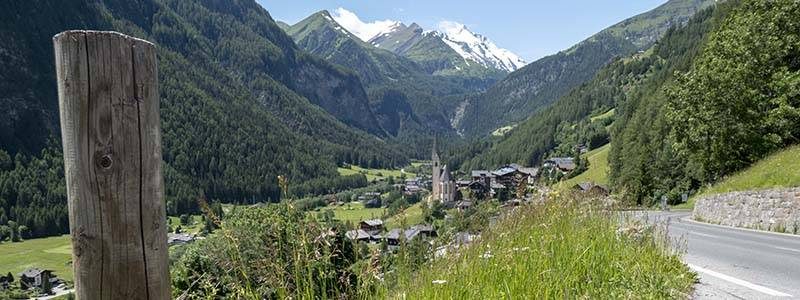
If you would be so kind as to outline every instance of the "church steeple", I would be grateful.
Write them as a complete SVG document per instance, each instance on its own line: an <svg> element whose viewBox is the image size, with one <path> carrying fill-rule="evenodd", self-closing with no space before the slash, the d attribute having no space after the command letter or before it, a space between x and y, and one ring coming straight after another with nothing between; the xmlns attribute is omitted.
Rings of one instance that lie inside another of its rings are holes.
<svg viewBox="0 0 800 300"><path fill-rule="evenodd" d="M434 138L432 152L431 162L432 168L432 186L431 190L432 194L431 196L431 200L440 200L441 196L441 178L440 180L441 172L441 168L439 155L438 155L436 146L437 142L435 136Z"/></svg>
<svg viewBox="0 0 800 300"><path fill-rule="evenodd" d="M432 155L431 157L432 161L436 162L440 162L440 158L437 151L437 141L436 137L434 137L432 151Z"/></svg>

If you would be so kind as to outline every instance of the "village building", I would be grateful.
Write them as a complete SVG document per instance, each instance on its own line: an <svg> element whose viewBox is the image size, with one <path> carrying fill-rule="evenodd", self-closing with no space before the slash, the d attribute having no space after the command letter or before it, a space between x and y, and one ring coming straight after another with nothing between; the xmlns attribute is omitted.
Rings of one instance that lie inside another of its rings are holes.
<svg viewBox="0 0 800 300"><path fill-rule="evenodd" d="M480 180L476 180L471 182L467 187L469 189L470 193L472 199L484 199L488 198L491 193L490 183L486 183Z"/></svg>
<svg viewBox="0 0 800 300"><path fill-rule="evenodd" d="M432 153L432 192L431 201L439 201L445 205L449 205L455 202L457 195L457 189L455 180L452 177L447 165L441 166L440 159L436 149L436 142L434 142Z"/></svg>
<svg viewBox="0 0 800 300"><path fill-rule="evenodd" d="M371 219L373 220L369 220L361 221L359 225L360 229L365 231L371 234L371 235L379 233L384 230L384 224L382 220L378 219Z"/></svg>
<svg viewBox="0 0 800 300"><path fill-rule="evenodd" d="M547 169L555 169L560 171L564 173L570 172L576 168L576 164L573 158L569 157L554 157L556 158L551 158L545 161L542 166Z"/></svg>
<svg viewBox="0 0 800 300"><path fill-rule="evenodd" d="M388 246L393 247L399 246L400 244L401 235L403 232L401 229L397 228L391 230L385 235L385 239Z"/></svg>
<svg viewBox="0 0 800 300"><path fill-rule="evenodd" d="M601 185L596 184L591 182L585 182L577 184L572 188L575 190L588 194L595 196L606 196L610 194L607 188Z"/></svg>
<svg viewBox="0 0 800 300"><path fill-rule="evenodd" d="M187 244L195 240L195 237L192 235L184 233L168 233L167 236L167 242L168 246L180 245Z"/></svg>
<svg viewBox="0 0 800 300"><path fill-rule="evenodd" d="M356 230L352 230L345 233L345 236L350 239L355 241L362 242L367 242L371 241L372 237L372 235L364 230L360 229Z"/></svg>
<svg viewBox="0 0 800 300"><path fill-rule="evenodd" d="M424 236L429 238L433 238L438 237L438 233L434 228L432 225L420 224L411 227L411 229L418 231L421 236Z"/></svg>
<svg viewBox="0 0 800 300"><path fill-rule="evenodd" d="M460 201L460 202L456 204L456 209L459 211L465 211L472 207L473 204L472 201Z"/></svg>
<svg viewBox="0 0 800 300"><path fill-rule="evenodd" d="M45 293L49 293L52 288L51 279L55 277L52 271L50 270L35 268L31 268L26 270L19 275L20 288L24 290L33 289L35 288L40 290Z"/></svg>

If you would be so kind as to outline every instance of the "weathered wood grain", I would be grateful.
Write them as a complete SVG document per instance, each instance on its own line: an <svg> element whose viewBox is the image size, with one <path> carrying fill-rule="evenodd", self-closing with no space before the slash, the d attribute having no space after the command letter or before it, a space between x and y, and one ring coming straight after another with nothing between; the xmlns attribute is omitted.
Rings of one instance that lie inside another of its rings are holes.
<svg viewBox="0 0 800 300"><path fill-rule="evenodd" d="M161 158L158 90L155 51L153 44L113 32L81 31L68 31L54 37L62 131L69 206L71 235L73 240L73 266L75 273L76 293L79 299L166 299L170 297L165 225L166 219L163 198L163 181L161 173Z"/></svg>

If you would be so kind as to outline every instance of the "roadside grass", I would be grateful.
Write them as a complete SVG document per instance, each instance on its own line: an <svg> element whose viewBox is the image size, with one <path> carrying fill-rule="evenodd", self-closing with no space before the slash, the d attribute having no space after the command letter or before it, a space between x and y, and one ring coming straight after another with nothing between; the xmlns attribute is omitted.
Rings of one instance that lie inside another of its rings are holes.
<svg viewBox="0 0 800 300"><path fill-rule="evenodd" d="M610 150L610 144L598 148L584 154L590 164L587 170L579 175L570 179L564 181L559 184L559 190L571 189L574 185L585 182L594 182L595 184L608 185L609 181L608 176L610 169L608 162L608 157Z"/></svg>
<svg viewBox="0 0 800 300"><path fill-rule="evenodd" d="M18 274L29 268L34 267L53 270L57 277L71 282L73 279L71 260L71 241L69 235L64 235L60 236L32 239L17 243L7 242L0 244L0 274L4 275L10 271L16 279Z"/></svg>
<svg viewBox="0 0 800 300"><path fill-rule="evenodd" d="M404 223L406 228L408 227L419 224L423 221L422 202L419 202L407 208L401 212L393 216L386 221L385 225L387 229L400 228L404 227Z"/></svg>
<svg viewBox="0 0 800 300"><path fill-rule="evenodd" d="M665 299L688 298L696 277L681 261L679 256L669 249L667 239L656 230L641 231L639 235L617 234L618 218L611 213L592 210L590 206L558 198L543 205L524 206L500 219L496 225L486 230L478 242L456 254L436 260L406 279L401 279L398 288L389 290L389 297L397 299L648 299Z"/></svg>
<svg viewBox="0 0 800 300"><path fill-rule="evenodd" d="M391 169L370 169L364 168L354 165L350 165L345 167L339 167L337 170L340 175L344 176L356 174L364 174L369 182L386 179L389 177L393 177L398 179L404 176L407 178L412 178L418 176L414 173L406 172L401 169L399 170Z"/></svg>
<svg viewBox="0 0 800 300"><path fill-rule="evenodd" d="M679 209L690 209L694 207L695 200L701 197L716 194L740 191L795 187L800 186L800 145L782 150L771 155L754 164L750 167L740 172L727 177L712 186L704 188L696 195L691 197L686 203L673 207Z"/></svg>
<svg viewBox="0 0 800 300"><path fill-rule="evenodd" d="M341 206L328 206L320 209L317 213L317 217L323 212L328 210L333 211L335 218L344 222L348 221L355 222L359 222L363 220L381 218L385 212L385 208L365 208L363 203L355 201L347 203Z"/></svg>

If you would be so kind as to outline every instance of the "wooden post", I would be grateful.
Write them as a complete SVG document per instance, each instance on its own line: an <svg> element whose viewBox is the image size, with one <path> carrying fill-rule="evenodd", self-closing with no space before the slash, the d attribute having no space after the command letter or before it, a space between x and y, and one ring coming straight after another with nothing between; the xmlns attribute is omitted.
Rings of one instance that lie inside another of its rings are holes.
<svg viewBox="0 0 800 300"><path fill-rule="evenodd" d="M161 164L161 142L159 118L159 99L155 49L152 43L113 32L83 31L67 31L54 36L57 78L70 226L73 249L73 266L77 299L170 299L170 291L166 237L166 221Z"/></svg>

